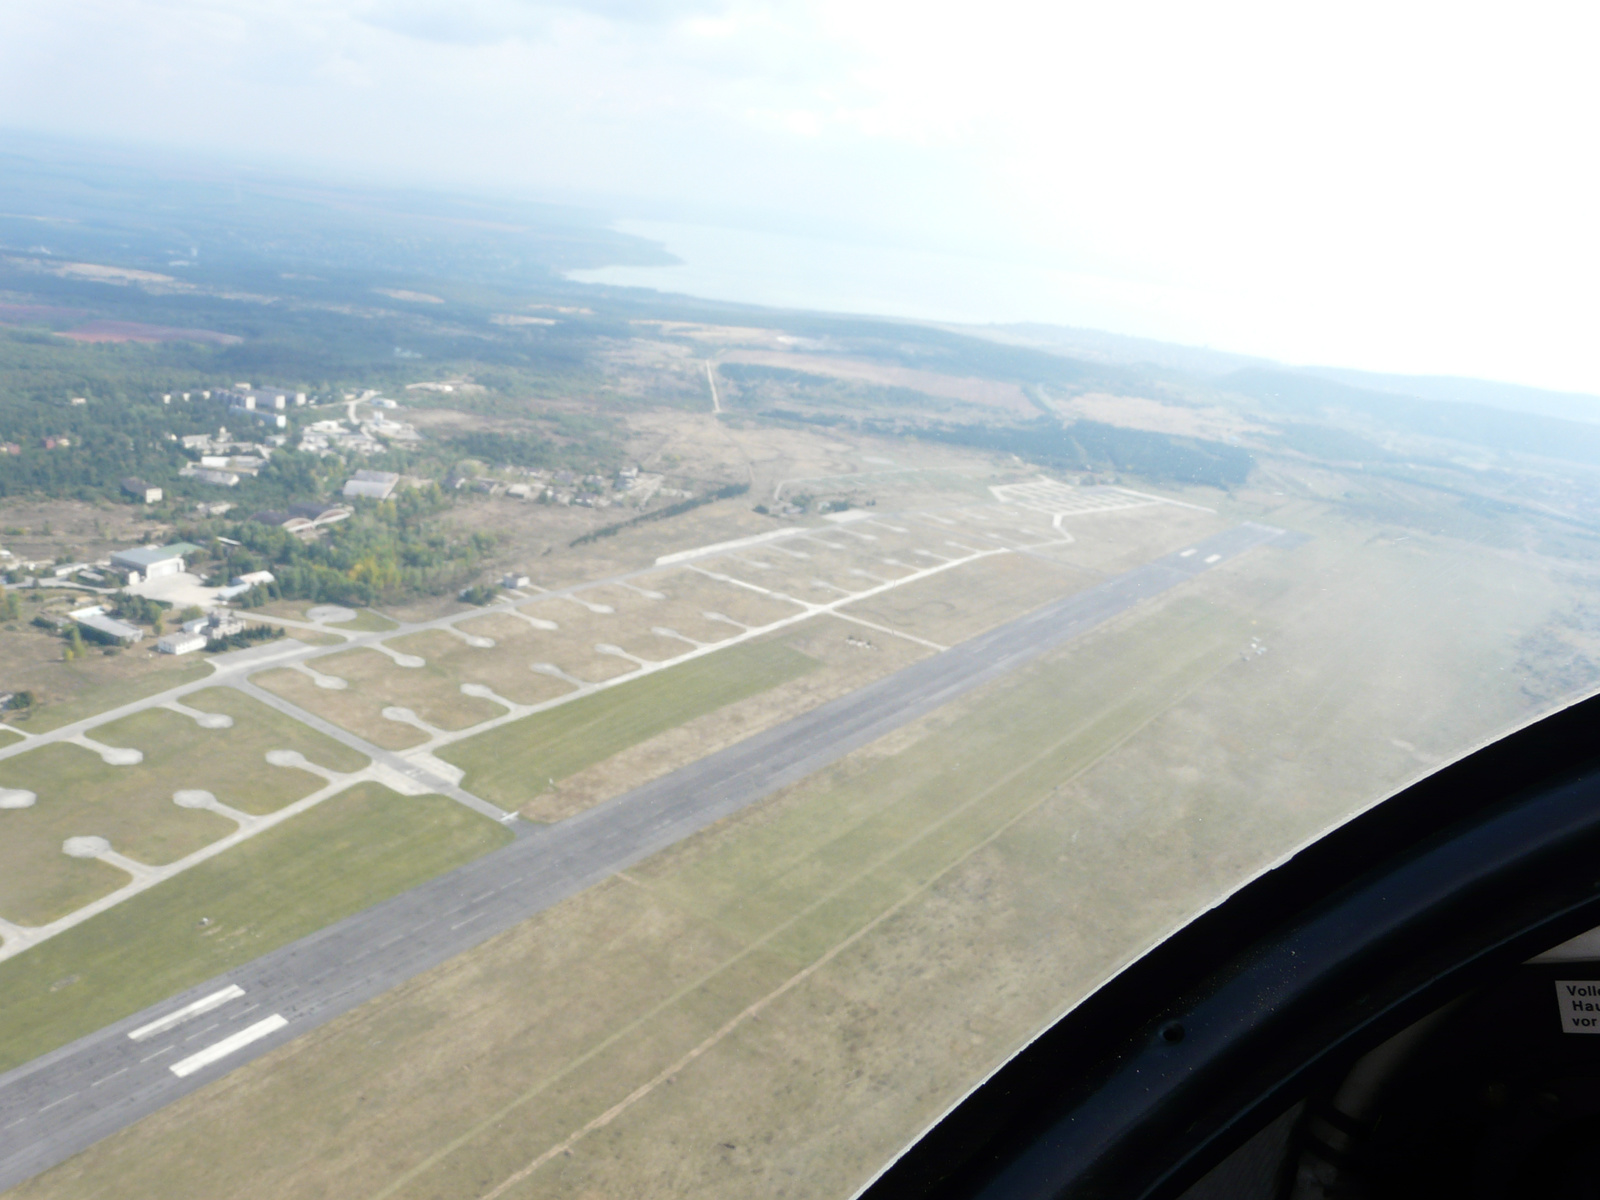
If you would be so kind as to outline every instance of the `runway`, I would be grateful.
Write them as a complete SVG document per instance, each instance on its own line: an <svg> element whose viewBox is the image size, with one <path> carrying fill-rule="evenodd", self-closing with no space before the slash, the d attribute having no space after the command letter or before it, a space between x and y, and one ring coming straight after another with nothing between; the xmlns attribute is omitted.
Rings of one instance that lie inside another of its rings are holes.
<svg viewBox="0 0 1600 1200"><path fill-rule="evenodd" d="M1160 558L987 632L555 825L539 828L492 853L0 1076L0 1190L8 1189L270 1050L764 797L1148 599L1284 533L1268 526L1247 523Z"/></svg>

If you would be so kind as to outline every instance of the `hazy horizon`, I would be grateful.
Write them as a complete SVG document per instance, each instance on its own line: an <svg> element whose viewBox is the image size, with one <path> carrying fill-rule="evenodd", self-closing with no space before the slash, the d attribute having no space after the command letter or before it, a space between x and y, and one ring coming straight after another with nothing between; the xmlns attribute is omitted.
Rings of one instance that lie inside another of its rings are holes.
<svg viewBox="0 0 1600 1200"><path fill-rule="evenodd" d="M1573 147L1592 142L1595 113L1584 92L1587 9L1553 6L1513 22L1435 5L1345 7L1337 15L1236 3L1202 13L1180 6L994 5L977 21L964 9L834 0L354 0L262 6L235 0L70 0L0 11L0 128L281 164L405 186L481 191L604 208L621 219L765 231L769 236L858 243L927 261L992 264L969 272L1006 315L1049 274L1060 293L1034 319L1059 311L1094 327L1240 349L1286 361L1351 363L1375 370L1506 379L1549 388L1600 391L1600 370L1586 350L1598 311L1588 281L1600 272L1596 175ZM698 249L696 271L720 270Z"/></svg>

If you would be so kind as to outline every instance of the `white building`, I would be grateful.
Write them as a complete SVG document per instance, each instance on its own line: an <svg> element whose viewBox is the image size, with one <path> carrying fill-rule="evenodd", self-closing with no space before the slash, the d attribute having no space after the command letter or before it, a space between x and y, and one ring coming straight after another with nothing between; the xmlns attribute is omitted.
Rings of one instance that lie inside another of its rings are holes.
<svg viewBox="0 0 1600 1200"><path fill-rule="evenodd" d="M103 606L93 606L88 608L72 611L67 615L78 624L120 643L127 644L135 643L143 638L145 632L137 627L108 616Z"/></svg>
<svg viewBox="0 0 1600 1200"><path fill-rule="evenodd" d="M136 573L143 579L152 579L182 573L185 568L181 550L169 547L152 547L142 546L115 552L110 557L111 566L129 572L130 576Z"/></svg>
<svg viewBox="0 0 1600 1200"><path fill-rule="evenodd" d="M227 611L216 608L203 617L183 623L182 630L185 635L200 635L203 640L213 638L223 638L242 631L245 627L245 622Z"/></svg>
<svg viewBox="0 0 1600 1200"><path fill-rule="evenodd" d="M344 485L343 494L346 498L366 497L381 500L388 498L399 482L399 475L395 473L361 469L356 471Z"/></svg>
<svg viewBox="0 0 1600 1200"><path fill-rule="evenodd" d="M202 633L181 632L166 635L156 640L156 647L159 653L179 655L203 650L207 644L207 637Z"/></svg>

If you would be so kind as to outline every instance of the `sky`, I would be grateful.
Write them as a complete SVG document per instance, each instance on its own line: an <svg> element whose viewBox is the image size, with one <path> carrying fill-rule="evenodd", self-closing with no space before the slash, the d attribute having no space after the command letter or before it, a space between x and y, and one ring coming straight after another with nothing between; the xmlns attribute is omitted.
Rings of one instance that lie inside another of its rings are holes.
<svg viewBox="0 0 1600 1200"><path fill-rule="evenodd" d="M859 311L861 297L909 310L939 284L977 318L1058 320L1279 358L1405 372L1463 374L1600 393L1600 360L1589 349L1600 311L1596 75L1590 64L1600 13L1584 4L1346 3L1335 5L882 0L15 0L0 6L0 128L196 151L348 178L591 204L705 250L707 229L731 229L719 266L696 278L751 299L798 260L810 266L804 296ZM855 248L898 277L863 291Z"/></svg>

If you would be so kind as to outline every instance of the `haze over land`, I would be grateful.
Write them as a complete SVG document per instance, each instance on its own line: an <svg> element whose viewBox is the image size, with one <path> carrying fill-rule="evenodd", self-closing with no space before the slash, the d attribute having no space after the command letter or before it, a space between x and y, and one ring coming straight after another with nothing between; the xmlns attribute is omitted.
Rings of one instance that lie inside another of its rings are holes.
<svg viewBox="0 0 1600 1200"><path fill-rule="evenodd" d="M1600 686L1600 433L1589 397L1471 380L1368 374L1027 320L971 325L749 304L581 282L575 271L674 270L660 246L581 206L353 184L13 144L0 209L0 1156L0 1185L28 1197L294 1196L849 1195L964 1091L1132 958L1294 847L1462 751Z"/></svg>

